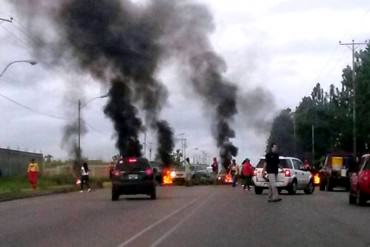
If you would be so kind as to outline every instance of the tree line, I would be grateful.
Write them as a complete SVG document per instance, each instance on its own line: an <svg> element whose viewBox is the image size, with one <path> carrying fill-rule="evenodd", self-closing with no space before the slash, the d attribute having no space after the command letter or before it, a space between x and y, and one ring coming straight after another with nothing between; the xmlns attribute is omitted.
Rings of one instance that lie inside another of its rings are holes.
<svg viewBox="0 0 370 247"><path fill-rule="evenodd" d="M268 148L273 142L279 144L281 155L290 155L299 157L302 159L307 159L316 164L321 162L327 153L335 151L348 152L353 152L353 97L354 93L352 72L352 68L348 66L342 71L342 79L339 86L331 85L328 90L323 89L319 82L313 88L311 95L304 97L294 111L290 109L284 109L275 117L267 143ZM357 133L357 153L361 154L369 152L370 136L370 44L367 48L356 53L355 58L355 83L356 87Z"/></svg>

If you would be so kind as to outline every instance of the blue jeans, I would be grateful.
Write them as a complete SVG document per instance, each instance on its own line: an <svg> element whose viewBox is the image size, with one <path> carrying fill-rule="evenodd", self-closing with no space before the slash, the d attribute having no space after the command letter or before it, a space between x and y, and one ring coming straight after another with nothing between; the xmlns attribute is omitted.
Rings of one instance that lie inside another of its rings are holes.
<svg viewBox="0 0 370 247"><path fill-rule="evenodd" d="M237 179L237 175L233 175L232 180L232 187L236 187Z"/></svg>

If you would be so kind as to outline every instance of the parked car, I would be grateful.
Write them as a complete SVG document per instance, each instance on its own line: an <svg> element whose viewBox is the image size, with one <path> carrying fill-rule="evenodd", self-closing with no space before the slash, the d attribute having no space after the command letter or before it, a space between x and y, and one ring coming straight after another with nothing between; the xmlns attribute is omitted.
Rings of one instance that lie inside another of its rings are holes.
<svg viewBox="0 0 370 247"><path fill-rule="evenodd" d="M368 200L370 200L370 154L367 154L362 157L359 168L357 172L353 172L350 180L351 186L350 192L349 195L349 203L352 204L365 205Z"/></svg>
<svg viewBox="0 0 370 247"><path fill-rule="evenodd" d="M148 160L141 158L127 158L120 162L116 165L112 175L112 201L118 200L120 195L124 194L127 195L131 195L142 194L149 195L152 200L156 199L156 184L154 180L154 174L153 170L150 166Z"/></svg>
<svg viewBox="0 0 370 247"><path fill-rule="evenodd" d="M312 194L315 188L312 174L308 171L304 170L303 162L297 158L289 157L284 157L280 156L280 164L279 172L277 178L277 185L279 192L283 190L287 190L291 194L296 194L297 190L303 190L307 194ZM268 188L269 185L266 176L268 174L262 174L263 168L265 162L265 158L261 158L255 169L254 173L253 180L255 187L255 194L262 194L263 190Z"/></svg>
<svg viewBox="0 0 370 247"><path fill-rule="evenodd" d="M347 190L351 189L350 188L350 180L351 174L355 171L356 165L355 159L354 159L352 154L340 153L332 153L327 155L323 168L319 171L320 177L320 190L333 191L334 188L339 187L343 187Z"/></svg>

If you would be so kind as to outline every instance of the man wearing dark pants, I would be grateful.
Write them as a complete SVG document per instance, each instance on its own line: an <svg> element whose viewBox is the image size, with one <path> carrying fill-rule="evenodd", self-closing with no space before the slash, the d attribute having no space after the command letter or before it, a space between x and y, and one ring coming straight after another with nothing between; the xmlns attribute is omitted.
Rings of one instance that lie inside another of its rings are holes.
<svg viewBox="0 0 370 247"><path fill-rule="evenodd" d="M281 201L281 198L279 198L279 194L276 185L278 173L279 165L279 161L278 146L274 143L273 143L270 148L270 152L267 153L265 159L266 160L263 172L263 175L265 171L266 171L268 175L269 185L269 197L268 201L271 202L277 202Z"/></svg>

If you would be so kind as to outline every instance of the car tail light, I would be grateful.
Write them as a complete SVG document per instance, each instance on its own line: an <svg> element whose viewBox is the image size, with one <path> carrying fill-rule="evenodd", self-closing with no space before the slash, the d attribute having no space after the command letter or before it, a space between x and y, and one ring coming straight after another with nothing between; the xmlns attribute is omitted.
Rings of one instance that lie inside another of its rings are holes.
<svg viewBox="0 0 370 247"><path fill-rule="evenodd" d="M148 176L152 176L153 174L153 169L151 168L147 168L145 171L146 175Z"/></svg>
<svg viewBox="0 0 370 247"><path fill-rule="evenodd" d="M114 170L112 174L114 175L112 176L117 176L117 177L121 175L121 172L118 170Z"/></svg>
<svg viewBox="0 0 370 247"><path fill-rule="evenodd" d="M290 177L291 175L291 171L289 170L284 170L284 173L285 177Z"/></svg>
<svg viewBox="0 0 370 247"><path fill-rule="evenodd" d="M136 163L137 161L137 159L135 158L129 158L128 161L128 163L132 164L130 163Z"/></svg>

